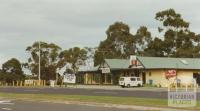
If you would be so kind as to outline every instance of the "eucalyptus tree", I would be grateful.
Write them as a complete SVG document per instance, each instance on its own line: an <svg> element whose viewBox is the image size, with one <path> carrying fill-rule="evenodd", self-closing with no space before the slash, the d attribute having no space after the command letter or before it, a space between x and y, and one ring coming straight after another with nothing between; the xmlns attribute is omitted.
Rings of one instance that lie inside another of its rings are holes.
<svg viewBox="0 0 200 111"><path fill-rule="evenodd" d="M130 29L128 25L122 22L115 22L115 23L109 26L106 32L107 38L103 41L101 41L95 53L94 58L94 62L95 66L99 64L106 58L118 58L127 59L131 56L129 55L143 55L144 51L144 49L146 49L148 45L152 40L151 34L150 31L148 31L147 27L143 26L139 27L139 28L136 33L137 34L132 34L130 33Z"/></svg>
<svg viewBox="0 0 200 111"><path fill-rule="evenodd" d="M58 64L62 67L68 64L70 67L69 67L65 70L72 69L73 72L77 72L79 67L80 66L85 64L85 60L87 59L87 52L83 47L82 49L78 47L74 47L72 48L71 48L67 50L63 50L59 55L60 60Z"/></svg>
<svg viewBox="0 0 200 111"><path fill-rule="evenodd" d="M39 42L35 42L30 46L27 47L26 50L30 55L29 59L28 57L28 61L25 65L32 73L34 75L38 76L39 72L38 70L39 66L39 55L40 53L41 62L40 60L41 70L41 79L45 80L56 79L57 69L60 67L58 63L59 63L60 59L59 60L59 55L61 51L61 48L57 45L53 43L50 43L40 42L40 49L39 46Z"/></svg>
<svg viewBox="0 0 200 111"><path fill-rule="evenodd" d="M22 69L22 65L18 59L14 58L11 59L2 64L2 71L0 71L0 80L6 82L10 82L20 80L24 80L25 78L25 77L24 73Z"/></svg>
<svg viewBox="0 0 200 111"><path fill-rule="evenodd" d="M130 55L135 53L135 50L133 44L134 40L133 36L130 32L130 29L128 25L122 22L115 22L114 24L110 25L106 32L107 38L103 41L101 41L98 47L98 48L95 53L94 58L94 62L95 66L99 64L103 61L104 58L126 58Z"/></svg>
<svg viewBox="0 0 200 111"><path fill-rule="evenodd" d="M161 11L157 13L155 19L161 22L162 23L162 27L159 27L159 32L163 32L164 30L164 44L163 44L165 48L164 50L166 55L165 56L185 57L193 57L193 52L194 46L193 42L196 35L192 32L189 29L189 22L185 21L182 17L181 14L174 12L176 11L172 9L168 9L168 10Z"/></svg>
<svg viewBox="0 0 200 111"><path fill-rule="evenodd" d="M146 56L157 57L161 57L165 56L165 52L164 51L165 47L164 46L164 42L159 38L157 37L153 39L148 45L146 49L144 49L144 55Z"/></svg>
<svg viewBox="0 0 200 111"><path fill-rule="evenodd" d="M135 54L143 56L145 53L146 52L144 52L147 47L148 49L148 45L152 42L151 32L149 31L148 31L147 27L143 26L141 26L137 31L135 35L134 36L134 40L135 38L134 44L136 48L136 52L138 52Z"/></svg>

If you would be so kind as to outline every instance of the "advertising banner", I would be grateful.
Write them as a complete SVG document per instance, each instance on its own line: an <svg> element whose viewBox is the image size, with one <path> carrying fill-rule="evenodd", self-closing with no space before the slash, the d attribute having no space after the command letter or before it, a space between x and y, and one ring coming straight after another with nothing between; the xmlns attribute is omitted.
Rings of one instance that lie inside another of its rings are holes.
<svg viewBox="0 0 200 111"><path fill-rule="evenodd" d="M76 83L76 78L75 74L68 74L68 73L64 75L64 79L63 82L66 83Z"/></svg>

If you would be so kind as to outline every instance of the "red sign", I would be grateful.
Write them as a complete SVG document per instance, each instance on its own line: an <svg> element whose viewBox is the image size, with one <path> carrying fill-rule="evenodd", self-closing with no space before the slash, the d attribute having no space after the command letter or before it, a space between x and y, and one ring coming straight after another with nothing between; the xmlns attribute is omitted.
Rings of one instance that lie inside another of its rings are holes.
<svg viewBox="0 0 200 111"><path fill-rule="evenodd" d="M131 60L131 65L138 65L137 60Z"/></svg>
<svg viewBox="0 0 200 111"><path fill-rule="evenodd" d="M167 70L165 73L165 75L167 78L176 76L176 70Z"/></svg>

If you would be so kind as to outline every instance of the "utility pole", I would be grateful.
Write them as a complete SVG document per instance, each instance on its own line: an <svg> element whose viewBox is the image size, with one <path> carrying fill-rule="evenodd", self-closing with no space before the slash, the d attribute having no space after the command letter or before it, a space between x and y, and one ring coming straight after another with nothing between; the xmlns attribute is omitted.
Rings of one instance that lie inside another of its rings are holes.
<svg viewBox="0 0 200 111"><path fill-rule="evenodd" d="M109 49L107 50L97 50L97 52L102 52L103 56L103 59L105 59L104 55L106 54L104 53L111 51ZM104 84L107 84L107 75L109 74L105 73L104 74ZM112 73L111 75L111 83L112 81ZM103 68L105 67L104 65ZM102 74L103 76L103 73Z"/></svg>
<svg viewBox="0 0 200 111"><path fill-rule="evenodd" d="M39 59L38 66L39 64L38 73L38 77L39 83L41 79L40 75L41 77L41 72L40 68L41 70L40 64L41 66L40 61L40 52L41 54L40 49L40 40L39 43Z"/></svg>

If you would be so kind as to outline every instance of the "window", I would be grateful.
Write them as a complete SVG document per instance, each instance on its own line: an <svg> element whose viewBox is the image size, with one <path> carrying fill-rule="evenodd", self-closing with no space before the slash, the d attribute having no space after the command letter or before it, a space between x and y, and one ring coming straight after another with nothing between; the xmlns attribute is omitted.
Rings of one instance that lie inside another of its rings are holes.
<svg viewBox="0 0 200 111"><path fill-rule="evenodd" d="M131 78L131 81L136 81L136 78Z"/></svg>
<svg viewBox="0 0 200 111"><path fill-rule="evenodd" d="M151 72L149 72L149 76L151 76Z"/></svg>
<svg viewBox="0 0 200 111"><path fill-rule="evenodd" d="M120 78L119 81L124 81L124 78Z"/></svg>
<svg viewBox="0 0 200 111"><path fill-rule="evenodd" d="M140 78L137 78L137 81L140 81Z"/></svg>

